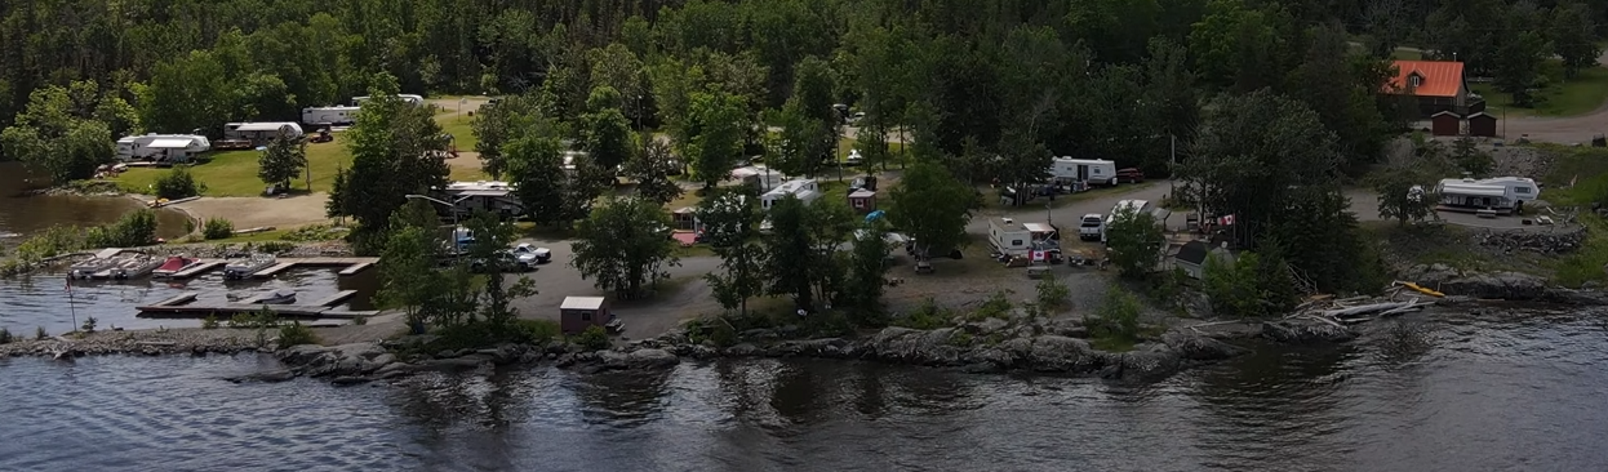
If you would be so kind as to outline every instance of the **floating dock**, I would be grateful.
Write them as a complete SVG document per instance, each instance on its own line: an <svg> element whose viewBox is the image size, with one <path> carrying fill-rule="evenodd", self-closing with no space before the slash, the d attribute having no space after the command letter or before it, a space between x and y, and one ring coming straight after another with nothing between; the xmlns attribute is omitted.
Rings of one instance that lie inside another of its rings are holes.
<svg viewBox="0 0 1608 472"><path fill-rule="evenodd" d="M339 276L349 276L354 275L378 263L379 258L367 257L321 257L317 258L278 258L276 264L251 274L257 278L268 278L295 267L301 266L322 267L335 267L346 266L339 272Z"/></svg>
<svg viewBox="0 0 1608 472"><path fill-rule="evenodd" d="M140 312L137 317L148 318L201 318L213 315L225 317L243 313L248 314L269 310L281 317L339 319L352 319L378 315L379 311L361 311L339 310L334 307L357 294L357 290L345 290L310 304L267 304L255 303L261 296L250 298L237 303L229 303L214 305L193 305L200 294L193 292L184 293L149 305L135 308Z"/></svg>

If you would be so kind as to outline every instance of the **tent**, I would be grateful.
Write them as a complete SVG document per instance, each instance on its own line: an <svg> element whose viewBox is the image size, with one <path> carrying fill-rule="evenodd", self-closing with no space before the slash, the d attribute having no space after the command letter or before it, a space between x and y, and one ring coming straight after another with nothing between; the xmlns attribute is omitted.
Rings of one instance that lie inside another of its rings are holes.
<svg viewBox="0 0 1608 472"><path fill-rule="evenodd" d="M885 216L885 212L881 210L877 210L867 214L864 221L868 223L879 219Z"/></svg>

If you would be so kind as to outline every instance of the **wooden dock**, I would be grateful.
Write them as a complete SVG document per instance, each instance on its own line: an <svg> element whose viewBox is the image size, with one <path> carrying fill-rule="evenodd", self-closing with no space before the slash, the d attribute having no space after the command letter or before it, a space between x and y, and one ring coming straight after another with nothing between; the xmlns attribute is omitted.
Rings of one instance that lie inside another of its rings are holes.
<svg viewBox="0 0 1608 472"><path fill-rule="evenodd" d="M357 294L357 290L345 290L308 305L294 304L280 305L256 303L262 296L250 298L237 303L229 303L218 305L198 305L192 304L200 294L193 292L184 293L158 302L152 305L137 307L139 318L200 318L213 315L225 317L243 313L247 314L270 310L280 317L299 318L351 319L378 315L379 311L363 311L339 310L334 307Z"/></svg>
<svg viewBox="0 0 1608 472"><path fill-rule="evenodd" d="M177 280L182 279L186 279L220 268L228 264L226 260L203 260L199 265L183 271L172 274L168 278Z"/></svg>
<svg viewBox="0 0 1608 472"><path fill-rule="evenodd" d="M295 267L301 266L322 267L335 267L346 266L339 272L339 276L349 276L354 275L372 266L378 262L380 258L364 257L317 257L315 258L283 258L277 259L276 264L255 273L251 276L259 278L268 278Z"/></svg>

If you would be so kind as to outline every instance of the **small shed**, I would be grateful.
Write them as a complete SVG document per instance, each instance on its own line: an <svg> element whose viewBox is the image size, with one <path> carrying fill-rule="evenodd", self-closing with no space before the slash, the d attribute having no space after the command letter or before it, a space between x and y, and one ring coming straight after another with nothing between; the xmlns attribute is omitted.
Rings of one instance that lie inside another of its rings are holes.
<svg viewBox="0 0 1608 472"><path fill-rule="evenodd" d="M697 225L696 210L691 207L684 207L671 212L674 229L681 230L697 230Z"/></svg>
<svg viewBox="0 0 1608 472"><path fill-rule="evenodd" d="M1451 111L1441 111L1431 116L1431 131L1434 136L1456 136L1461 134L1462 120L1459 115Z"/></svg>
<svg viewBox="0 0 1608 472"><path fill-rule="evenodd" d="M1469 135L1479 137L1495 137L1497 134L1497 117L1486 113L1480 112L1467 116Z"/></svg>
<svg viewBox="0 0 1608 472"><path fill-rule="evenodd" d="M876 211L876 191L865 189L860 189L849 193L847 197L850 207L862 214L867 214Z"/></svg>
<svg viewBox="0 0 1608 472"><path fill-rule="evenodd" d="M1202 279L1204 275L1204 267L1208 259L1215 256L1226 262L1233 262L1233 255L1224 247L1211 247L1206 241L1194 240L1185 244L1172 256L1173 266L1184 271L1190 278Z"/></svg>
<svg viewBox="0 0 1608 472"><path fill-rule="evenodd" d="M560 308L561 314L561 330L566 334L572 334L581 332L592 326L605 326L613 320L613 316L604 297L579 297L571 296L565 298Z"/></svg>

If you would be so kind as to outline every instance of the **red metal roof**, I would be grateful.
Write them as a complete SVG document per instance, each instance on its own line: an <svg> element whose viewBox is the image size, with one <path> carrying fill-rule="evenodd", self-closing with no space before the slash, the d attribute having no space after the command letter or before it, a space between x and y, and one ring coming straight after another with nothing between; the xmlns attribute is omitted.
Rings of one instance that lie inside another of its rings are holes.
<svg viewBox="0 0 1608 472"><path fill-rule="evenodd" d="M1460 62L1444 61L1424 61L1398 60L1393 62L1397 69L1397 73L1390 81L1387 86L1391 92L1431 97L1457 97L1464 81L1464 64ZM1416 73L1422 80L1416 88L1409 89L1409 77Z"/></svg>

